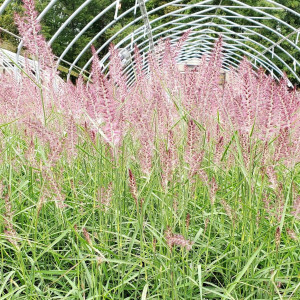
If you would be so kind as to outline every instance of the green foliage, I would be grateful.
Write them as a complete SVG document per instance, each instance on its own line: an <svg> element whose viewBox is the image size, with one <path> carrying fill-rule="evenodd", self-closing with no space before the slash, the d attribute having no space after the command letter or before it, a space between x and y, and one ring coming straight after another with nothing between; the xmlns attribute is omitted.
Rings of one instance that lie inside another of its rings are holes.
<svg viewBox="0 0 300 300"><path fill-rule="evenodd" d="M16 0L18 1L13 1L6 9L4 14L0 15L0 26L5 29L12 33L17 35L18 31L15 25L14 20L14 14L17 13L21 13L23 9L22 10L21 0ZM6 44L1 46L6 48L10 50L14 50L18 44L19 40L9 34L6 33L0 29L0 42L4 42ZM0 1L0 5L1 5L3 1L4 0Z"/></svg>
<svg viewBox="0 0 300 300"><path fill-rule="evenodd" d="M112 2L109 0L93 0L63 31L55 41L52 46L53 50L56 55L60 55L81 29L101 11ZM59 0L54 6L46 15L42 21L43 33L48 41L63 23L85 0ZM64 58L66 60L72 62L91 39L106 25L113 20L114 14L114 10L102 17L89 28L85 33L73 46ZM21 13L22 11L21 0L15 0L6 9L5 13L0 18L0 23L2 27L16 34L18 33L13 20L14 12ZM97 47L101 46L107 39L111 37L125 25L134 19L133 12L115 24L93 43ZM277 17L295 28L300 28L300 19L290 12L282 10L271 11ZM300 53L287 43L282 43L281 46L292 54L292 58L276 50L276 54L282 57L289 66L293 67L294 58L299 61L300 59ZM18 43L17 39L3 32L0 32L2 41L6 43L1 46L14 50ZM291 33L286 27L281 26L276 20L264 20L261 22L272 29L281 28L283 37ZM300 13L300 2L296 0L278 0L276 1ZM279 37L262 27L254 30L261 34L266 36L276 43ZM134 26L127 29L116 38L112 43L116 43L132 33L138 27ZM273 5L264 0L246 0L242 2L251 6ZM168 1L154 0L147 1L147 8L149 11L158 6L168 3ZM119 12L121 14L135 4L135 0L122 1L122 6ZM253 10L249 9L234 9L235 12L244 16L253 15ZM78 63L81 68L92 55L89 50L82 57ZM40 0L35 2L39 11L43 10L49 2L48 0ZM158 13L162 14L166 14L178 9L174 6L167 6ZM248 19L231 19L242 25L250 24ZM262 53L262 48L254 43L246 42L245 44L252 47ZM192 13L197 11L197 8L186 9L185 13ZM228 0L223 0L221 5L232 5L232 2ZM262 42L260 36L251 36L256 42ZM279 68L288 71L279 60L277 62ZM185 1L191 4L200 3L197 0ZM225 14L223 10L219 9L215 12L220 15ZM108 49L106 47L99 55L105 55ZM155 14L150 16L151 20L161 15ZM221 1L215 0L212 4L219 5ZM265 46L269 47L272 45L268 42L263 42ZM240 34L240 29L236 28L231 29ZM223 22L215 18L214 23L221 23ZM290 37L296 40L296 33ZM161 25L162 22L156 22L155 26ZM211 29L218 31L218 28L211 27ZM136 16L140 16L139 8ZM257 12L253 16L260 16ZM171 19L167 18L163 22ZM143 25L141 21L138 25ZM244 56L242 52L238 54ZM267 56L271 57L271 52ZM296 79L291 76L291 80Z"/></svg>
<svg viewBox="0 0 300 300"><path fill-rule="evenodd" d="M166 191L161 188L159 163L155 165L150 179L142 177L138 166L133 162L129 164L137 179L139 197L144 201L140 214L131 195L127 179L128 158L133 157L136 149L135 141L127 137L118 160L113 164L105 144L98 135L94 144L87 135L84 128L78 127L80 138L78 145L78 156L69 164L67 153L49 172L60 186L65 197L66 208L60 209L55 206L55 198L45 201L49 182L43 178L41 170L32 167L27 158L29 143L13 125L1 126L1 144L6 151L1 154L2 163L0 169L3 190L0 195L0 209L2 213L0 220L0 297L7 299L138 299L147 292L148 299L202 299L240 299L299 299L299 240L293 240L287 233L288 228L299 229L299 223L294 223L292 216L286 215L284 229L281 234L280 247L276 246L275 240L277 220L264 209L262 194L267 190L273 200L276 196L260 174L259 165L255 166L248 179L244 174L237 158L235 166L229 170L216 168L211 157L207 156L204 168L210 177L214 176L220 185L217 203L212 207L209 198L209 192L205 184L199 179L194 182L188 181L185 168L181 169L179 180ZM190 251L176 247L169 249L166 243L165 230L169 226L194 242ZM289 201L291 185L299 185L299 170L293 174L283 168L278 168L278 177L282 179L284 197ZM12 223L17 233L15 239L4 232L9 201L13 212ZM45 154L48 150L35 140L34 156L42 165L47 164ZM102 201L101 187L107 188L111 181L114 189L109 202L105 206ZM53 115L48 128L62 122L59 115ZM233 216L219 203L225 198ZM189 213L190 217L189 225L185 222Z"/></svg>
<svg viewBox="0 0 300 300"><path fill-rule="evenodd" d="M107 0L99 1L94 0L79 13L68 25L57 38L52 45L53 50L55 54L60 55L63 51L83 27L90 21L111 2ZM58 29L85 0L64 0L62 1L58 1L54 6L47 14L43 20L43 32L46 38L49 39L53 36ZM74 45L63 59L69 61L73 61L89 41L104 27L106 23L112 19L112 15L106 15L98 20L91 28L86 31L85 35L80 38ZM90 52L86 52L78 64L81 68L90 56ZM37 9L41 11L49 1L40 1L38 4ZM100 45L104 42L103 38L94 43L96 47Z"/></svg>

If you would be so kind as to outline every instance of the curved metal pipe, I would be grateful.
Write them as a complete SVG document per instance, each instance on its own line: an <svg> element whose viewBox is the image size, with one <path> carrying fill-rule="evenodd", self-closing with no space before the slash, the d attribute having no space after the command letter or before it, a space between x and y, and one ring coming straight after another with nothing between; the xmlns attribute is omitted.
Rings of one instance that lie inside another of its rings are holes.
<svg viewBox="0 0 300 300"><path fill-rule="evenodd" d="M197 24L196 20L191 22L182 24L174 28L172 28L169 30L167 31L175 30L181 27L185 27L188 25L193 24ZM249 41L251 41L259 46L264 49L268 49L265 46L253 40L248 38ZM277 55L274 55L285 65L290 69L290 71L294 73L292 69ZM223 29L237 35L242 37L242 35L238 33L232 31L224 27ZM246 29L249 30L251 32L261 36L261 37L266 39L270 42L272 43L272 41L259 34L258 34L250 29ZM154 31L157 30L161 27L163 27L166 25L162 25L160 26L156 27L152 30ZM201 24L197 26L194 28L198 28L202 26L206 26L208 24ZM231 24L237 24L233 22L223 19L223 21L228 22ZM208 25L215 26L220 26L219 24L211 23ZM164 34L166 32L162 32L157 35L153 36L156 38L159 34L159 36ZM124 39L116 45L117 46L119 46L121 44ZM135 39L135 42L141 38L141 37ZM102 63L104 64L105 59L102 59ZM209 16L205 18L211 18L211 16ZM173 23L177 21L175 20L171 21L173 22ZM125 39L128 39L130 37L125 37ZM105 58L109 57L106 54ZM257 52L254 48L253 50ZM298 75L296 74L295 74L296 76Z"/></svg>
<svg viewBox="0 0 300 300"><path fill-rule="evenodd" d="M238 0L231 0L229 4L225 5L213 5L213 0L207 0L192 4L185 4L183 0L173 0L158 6L149 11L145 11L144 17L148 17L162 10L168 6L175 6L175 10L154 19L149 22L148 29L152 35L167 26L174 26L170 29L166 29L152 37L157 38L161 36L166 35L171 38L176 39L179 34L176 30L180 31L186 27L191 25L194 30L203 27L213 27L217 28L226 35L231 36L234 34L242 39L241 41L234 40L231 44L241 47L247 47L247 56L252 57L255 61L263 62L278 74L282 73L278 68L266 54L268 53L282 63L296 79L300 82L300 78L295 69L300 66L300 62L295 60L291 52L280 45L281 41L286 40L290 47L300 52L300 47L290 37L298 33L297 37L299 37L299 33L296 28L269 12L273 10L278 10L283 9L300 18L300 14L290 8L283 5L272 0L265 0L266 5L270 4L273 6L266 6L254 7ZM106 31L133 11L135 16L140 3L139 2L145 3L150 0L136 0L134 5L108 24L89 41L70 65L68 76L69 77L72 70L76 68L76 64L82 56L89 48L94 41ZM114 1L102 11L97 14L73 39L69 45L64 50L58 59L58 65L66 54L76 42L98 19L117 5L118 1ZM135 42L144 45L148 42L143 40L142 32L148 26L145 24L135 29L131 35L122 39L117 45L119 46L124 45L127 47ZM59 28L49 41L50 46L66 27L92 0L85 0ZM143 18L143 14L124 26L102 45L97 51L97 53L106 48L110 42L131 26L137 25ZM286 37L278 31L270 26L264 24L262 20L267 18L273 20L285 28L292 31ZM256 27L254 26L263 28L277 37L279 42L271 40L268 36L264 36L250 28ZM290 66L280 57L279 53L273 52L275 48L294 61L294 69ZM40 21L58 0L51 0L46 7L38 17ZM259 14L258 16L247 16L234 10L243 8L248 9ZM242 41L249 41L264 51L260 54L264 59L258 59L257 50L246 45ZM246 31L245 34L226 30L225 26L231 26L239 26ZM4 9L14 0L5 0L0 7L0 16ZM247 19L251 25L244 25L230 19ZM243 36L247 34L252 34L261 37L259 41ZM211 14L211 12L219 9L223 10L227 15ZM198 12L191 14L185 14L189 8L198 8ZM21 41L18 47L17 54L17 60L24 42ZM181 24L177 23L184 22L189 18L198 18L198 20ZM209 22L209 18L213 21L215 19L221 20L224 24L216 24L213 22ZM158 23L170 17L174 19L161 25ZM91 63L91 57L83 68L83 73ZM108 53L101 61L105 63L107 61ZM271 43L268 49L264 43ZM204 25L199 23L207 21ZM145 46L144 50L150 49ZM243 53L241 49L238 50Z"/></svg>
<svg viewBox="0 0 300 300"><path fill-rule="evenodd" d="M0 15L3 13L6 8L10 3L11 2L14 0L5 0L1 6L0 7Z"/></svg>
<svg viewBox="0 0 300 300"><path fill-rule="evenodd" d="M190 17L194 15L199 15L199 14L209 10L215 9L215 7L214 7L207 10L203 10L201 11L191 15L187 15L179 19L174 20L165 24L159 27L170 25L171 23L178 22L179 20L183 20ZM277 31L273 30L267 26L256 21L250 18L251 22L252 22L265 28L272 31L277 35L281 35ZM166 17L166 16L174 14L174 12L168 14L151 21L151 23L157 22L157 21ZM286 51L280 47L279 46L280 50L281 50L292 58L292 56ZM90 64L91 60L89 60L83 69L87 69L85 68ZM123 31L123 27L120 31L115 34L113 38ZM245 5L242 3L238 1L233 1L243 5L248 8L249 6ZM186 6L185 8L175 11L175 12L187 10ZM256 9L255 11L259 12L263 14L267 14L264 12ZM238 16L245 18L246 17L240 14L234 13ZM106 46L109 41L107 41L107 43L100 48L102 49ZM281 24L282 23L289 26L287 23L281 21ZM212 18L215 17L219 18L219 16L213 15ZM266 39L266 37L261 35L262 39ZM194 5L194 6L198 6L202 4L203 3L199 4ZM274 42L268 39L270 43L274 43ZM179 1L173 1L170 3L175 2L181 2ZM254 35L258 33L253 31ZM98 53L102 50L98 49ZM154 31L157 29L155 28L152 30ZM207 3L211 1L205 1ZM130 25L133 23L135 22L131 22ZM150 10L149 14L152 12ZM275 19L280 20L280 19L275 18ZM224 18L227 16L223 16ZM289 69L292 71L290 67ZM285 66L289 67L288 65ZM297 76L295 73L294 76L295 74L297 78ZM246 25L245 28L247 28Z"/></svg>

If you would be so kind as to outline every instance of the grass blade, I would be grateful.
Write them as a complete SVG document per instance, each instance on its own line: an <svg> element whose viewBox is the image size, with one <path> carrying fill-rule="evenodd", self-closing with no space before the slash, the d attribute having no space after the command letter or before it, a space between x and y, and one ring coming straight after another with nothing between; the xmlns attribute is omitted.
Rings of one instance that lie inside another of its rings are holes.
<svg viewBox="0 0 300 300"><path fill-rule="evenodd" d="M232 291L233 291L235 287L246 272L254 260L261 250L263 245L261 245L254 253L250 258L244 267L241 271L237 276L235 280L230 286L227 291L229 295Z"/></svg>
<svg viewBox="0 0 300 300"><path fill-rule="evenodd" d="M144 287L143 290L141 300L146 300L147 298L147 293L149 286L148 282Z"/></svg>

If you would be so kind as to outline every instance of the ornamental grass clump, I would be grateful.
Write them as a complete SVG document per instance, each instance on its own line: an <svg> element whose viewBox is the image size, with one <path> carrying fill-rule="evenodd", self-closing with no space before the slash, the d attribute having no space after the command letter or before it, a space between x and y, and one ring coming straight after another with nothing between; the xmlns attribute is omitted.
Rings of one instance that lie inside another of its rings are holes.
<svg viewBox="0 0 300 300"><path fill-rule="evenodd" d="M64 81L57 76L53 55L42 36L32 0L24 0L26 13L16 18L29 57L36 60L40 69L36 77L26 68L17 78L11 73L0 74L0 255L0 297L8 299L146 299L274 299L299 299L299 269L300 111L300 96L297 90L288 88L286 77L277 82L262 69L254 70L246 58L235 68L228 70L224 84L220 84L223 55L222 36L217 40L211 54L203 57L194 69L185 68L184 72L179 71L176 60L190 33L185 33L176 45L162 39L147 58L147 69L137 46L134 50L133 61L135 80L130 86L115 46L110 47L111 60L108 74L102 72L96 50L92 49L93 60L90 82L80 76L75 84Z"/></svg>

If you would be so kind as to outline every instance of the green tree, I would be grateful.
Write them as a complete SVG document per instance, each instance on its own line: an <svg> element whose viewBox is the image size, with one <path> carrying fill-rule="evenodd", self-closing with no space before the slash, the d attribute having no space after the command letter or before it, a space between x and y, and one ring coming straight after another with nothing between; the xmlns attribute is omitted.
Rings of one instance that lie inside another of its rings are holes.
<svg viewBox="0 0 300 300"><path fill-rule="evenodd" d="M59 56L78 33L90 21L101 11L111 4L111 0L93 0L73 19L52 44L53 52ZM51 39L57 30L85 0L59 0L45 16L42 21L42 30L47 40ZM114 9L112 9L93 24L77 42L73 45L64 58L67 61L73 62L74 60L89 41L110 22L114 20ZM14 12L22 13L22 0L14 0L6 9L3 15L0 16L0 25L14 34L18 34L14 21ZM134 19L133 11L116 23L94 42L96 48L102 45L117 32ZM237 33L243 33L242 25L254 25L246 17L250 15L257 16L262 16L250 9L236 9L233 10L246 18L232 18L231 20L241 25L241 27L232 27L231 30ZM293 58L288 56L276 47L276 54L280 55L288 65L293 66L294 59L300 61L300 53L287 42L283 41L280 46L292 54ZM300 18L288 11L284 10L278 10L269 12L296 28L300 28ZM0 37L2 41L2 46L14 51L19 41L10 35L0 31ZM280 30L282 35L286 36L291 34L291 30L287 26L282 26L275 20L261 20L262 24L274 29ZM281 39L275 34L261 26L260 28L252 29L259 34L264 35L276 43ZM136 30L137 27L144 25L142 20L124 31L112 42L116 43ZM278 0L276 1L300 13L300 1L296 0ZM273 6L268 1L262 0L244 0L243 3L253 6ZM166 14L178 8L172 6L166 6L164 9L150 15L150 20ZM146 6L149 11L168 2L167 0L149 0ZM136 0L123 0L118 14L121 14L134 5ZM37 10L42 11L50 1L48 0L36 0ZM245 41L245 49L249 52L249 45L262 53L263 49L251 41ZM90 51L87 51L77 64L81 68L91 56ZM251 38L267 47L272 45L270 42L264 41L257 35L252 35ZM278 66L281 69L287 71L286 67L278 60L272 58L270 53L266 53ZM186 9L185 14L191 14L198 11L198 7ZM163 24L173 18L169 17L155 23L155 27ZM199 0L187 0L182 3L190 4L199 3ZM221 5L233 5L233 2L229 0L223 0ZM217 15L228 14L224 10L218 9L215 11ZM222 20L215 18L213 23L222 24ZM219 6L220 0L215 0L210 3ZM159 30L162 32L171 26L164 26ZM290 38L297 39L297 33L293 33ZM106 47L100 55L106 54L108 49ZM140 11L138 8L136 16L140 16ZM216 27L209 27L218 31L220 30ZM187 18L186 22L191 21L193 18ZM0 0L0 5L2 4L4 0ZM290 79L294 80L293 75ZM232 37L234 43L234 34Z"/></svg>
<svg viewBox="0 0 300 300"><path fill-rule="evenodd" d="M17 13L22 13L22 1L20 0L16 0L11 3L7 6L5 11L4 14L0 15L0 26L4 29L16 35L18 35L18 31L15 25L14 20L14 14ZM19 43L19 39L16 38L11 35L0 29L0 35L1 47L14 51L15 50L18 43ZM3 4L4 0L0 0L0 6Z"/></svg>

